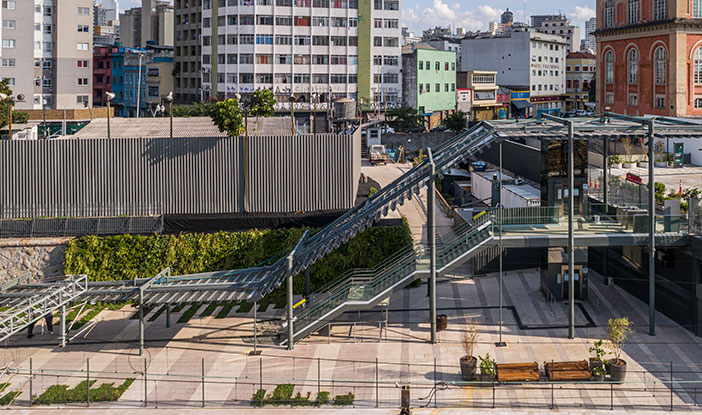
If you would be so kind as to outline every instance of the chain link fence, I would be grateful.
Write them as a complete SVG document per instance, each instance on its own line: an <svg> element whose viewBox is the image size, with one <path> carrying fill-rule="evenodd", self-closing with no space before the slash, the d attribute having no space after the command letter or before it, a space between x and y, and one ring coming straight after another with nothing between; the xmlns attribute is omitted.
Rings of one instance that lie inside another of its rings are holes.
<svg viewBox="0 0 702 415"><path fill-rule="evenodd" d="M144 216L142 217L92 217L70 218L43 218L21 219L0 219L0 238L64 237L91 235L144 234L162 233L163 229L163 216Z"/></svg>

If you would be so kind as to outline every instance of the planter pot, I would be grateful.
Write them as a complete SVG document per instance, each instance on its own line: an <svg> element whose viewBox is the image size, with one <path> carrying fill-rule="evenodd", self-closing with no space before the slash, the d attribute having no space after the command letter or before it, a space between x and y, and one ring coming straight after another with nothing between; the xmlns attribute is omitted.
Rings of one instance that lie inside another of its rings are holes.
<svg viewBox="0 0 702 415"><path fill-rule="evenodd" d="M632 162L624 162L623 164L623 168L627 169L631 169L635 167L636 165L636 163Z"/></svg>
<svg viewBox="0 0 702 415"><path fill-rule="evenodd" d="M598 375L594 375L593 373L591 380L595 382L603 382L605 378L605 374Z"/></svg>
<svg viewBox="0 0 702 415"><path fill-rule="evenodd" d="M667 162L663 161L664 162L657 161L653 163L655 167L664 168L668 166Z"/></svg>
<svg viewBox="0 0 702 415"><path fill-rule="evenodd" d="M611 167L615 169L620 169L622 168L622 164L620 163L613 163L612 162Z"/></svg>
<svg viewBox="0 0 702 415"><path fill-rule="evenodd" d="M460 362L461 376L464 381L471 381L475 380L476 376L477 358L473 356L467 357L469 356L464 356L460 358Z"/></svg>
<svg viewBox="0 0 702 415"><path fill-rule="evenodd" d="M598 367L603 367L605 366L604 362L595 358L589 358L589 367L591 371L595 368Z"/></svg>
<svg viewBox="0 0 702 415"><path fill-rule="evenodd" d="M618 360L612 360L610 364L610 377L612 382L619 383L623 383L625 379L626 375L627 364L625 360L620 359Z"/></svg>
<svg viewBox="0 0 702 415"><path fill-rule="evenodd" d="M647 162L640 161L639 163L638 161L638 167L643 168L647 168L649 167L649 163Z"/></svg>
<svg viewBox="0 0 702 415"><path fill-rule="evenodd" d="M479 386L487 387L491 387L494 382L496 381L496 377L495 375L491 375L481 374L479 379L481 383L480 382Z"/></svg>

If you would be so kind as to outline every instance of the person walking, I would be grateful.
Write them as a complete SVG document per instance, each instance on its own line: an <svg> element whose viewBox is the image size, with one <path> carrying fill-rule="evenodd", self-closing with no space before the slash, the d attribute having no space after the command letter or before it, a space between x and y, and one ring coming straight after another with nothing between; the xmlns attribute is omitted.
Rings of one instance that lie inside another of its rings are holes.
<svg viewBox="0 0 702 415"><path fill-rule="evenodd" d="M44 316L45 321L48 331L49 334L53 334L53 317L51 313L51 311ZM33 338L33 330L36 322L33 322L29 324L28 329L28 338Z"/></svg>

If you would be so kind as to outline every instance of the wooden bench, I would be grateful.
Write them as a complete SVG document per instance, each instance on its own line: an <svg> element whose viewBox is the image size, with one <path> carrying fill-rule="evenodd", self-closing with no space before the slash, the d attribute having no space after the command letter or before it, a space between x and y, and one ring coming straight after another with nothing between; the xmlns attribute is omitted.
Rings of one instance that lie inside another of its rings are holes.
<svg viewBox="0 0 702 415"><path fill-rule="evenodd" d="M514 363L498 364L496 365L497 379L500 382L535 382L540 380L540 376L537 362L531 363Z"/></svg>
<svg viewBox="0 0 702 415"><path fill-rule="evenodd" d="M581 361L555 362L548 362L544 364L544 366L547 378L552 381L586 381L591 379L591 373L588 361L583 360Z"/></svg>

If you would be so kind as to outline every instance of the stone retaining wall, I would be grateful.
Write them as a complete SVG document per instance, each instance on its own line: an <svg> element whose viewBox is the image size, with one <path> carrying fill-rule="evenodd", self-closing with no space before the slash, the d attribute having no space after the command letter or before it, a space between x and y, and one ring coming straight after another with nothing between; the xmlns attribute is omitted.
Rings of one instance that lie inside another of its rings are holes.
<svg viewBox="0 0 702 415"><path fill-rule="evenodd" d="M0 283L19 276L27 272L31 273L33 278L38 281L50 277L62 276L65 256L65 248L68 238L37 238L33 239L6 239L0 240Z"/></svg>

